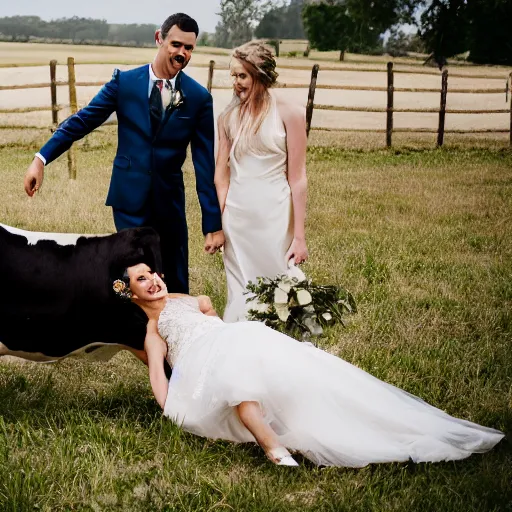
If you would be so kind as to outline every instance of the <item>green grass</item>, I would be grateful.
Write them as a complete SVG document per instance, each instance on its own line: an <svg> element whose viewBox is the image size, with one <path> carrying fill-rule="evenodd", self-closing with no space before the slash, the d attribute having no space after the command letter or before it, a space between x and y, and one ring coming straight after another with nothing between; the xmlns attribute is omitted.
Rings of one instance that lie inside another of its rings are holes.
<svg viewBox="0 0 512 512"><path fill-rule="evenodd" d="M319 282L343 284L355 294L360 310L346 329L334 327L320 345L333 353L459 417L512 432L512 153L505 149L467 149L419 150L411 147L367 152L315 146L308 151L309 200L307 232L311 258L303 269ZM264 511L475 511L512 511L512 449L507 438L491 452L454 463L373 465L362 469L317 468L304 459L298 471L272 466L257 447L205 440L183 432L162 417L151 394L144 366L127 354L120 354L107 364L67 361L54 365L0 363L0 511L49 510L145 510L189 511L204 510ZM22 177L44 134L26 133L23 137L1 134L1 182L0 221L26 229L98 233L114 231L110 210L103 205L116 143L113 128L103 128L77 147L78 180L68 181L65 156L50 166L40 196L29 200L22 191ZM225 283L221 258L201 253L200 219L191 164L185 166L189 218L192 292L210 294L221 312L225 302Z"/></svg>

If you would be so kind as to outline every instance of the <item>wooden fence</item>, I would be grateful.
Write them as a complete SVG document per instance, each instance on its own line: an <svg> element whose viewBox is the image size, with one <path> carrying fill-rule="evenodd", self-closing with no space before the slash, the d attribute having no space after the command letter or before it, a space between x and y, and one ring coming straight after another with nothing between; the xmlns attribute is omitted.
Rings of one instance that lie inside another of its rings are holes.
<svg viewBox="0 0 512 512"><path fill-rule="evenodd" d="M512 94L510 94L510 102L507 109L446 109L448 89L448 70L444 70L441 76L441 88L399 88L394 86L394 77L393 62L388 62L387 67L387 87L339 86L316 86L319 68L318 64L313 66L307 106L307 131L313 130L373 132L378 133L386 132L386 147L392 146L392 133L437 133L437 146L442 146L444 141L444 133L466 134L471 133L509 133L509 143L512 147ZM386 113L386 129L360 129L312 128L311 121L314 109L320 110ZM343 90L387 91L387 104L385 108L350 107L316 104L314 102L315 91L319 88L325 88ZM445 130L446 113L451 114L510 114L510 126L506 129L485 129ZM394 92L425 93L440 93L440 108L394 108ZM393 113L437 113L439 117L438 129L423 128L393 128ZM512 72L511 72L504 88L478 88L468 89L452 88L449 92L456 93L479 94L507 94L507 100L512 87ZM453 76L468 78L491 78L484 75L467 75L454 73ZM500 77L491 77L495 79Z"/></svg>
<svg viewBox="0 0 512 512"><path fill-rule="evenodd" d="M509 143L512 148L512 71L504 88L448 88L448 70L442 71L440 88L418 88L394 87L394 75L398 73L429 75L440 76L437 72L429 70L408 71L399 69L395 70L391 61L387 65L387 87L370 86L328 85L317 84L320 67L317 63L312 68L303 66L280 65L280 69L311 70L310 84L298 83L278 83L275 87L295 89L307 88L309 90L306 108L306 124L308 136L311 130L338 132L362 132L385 133L386 147L391 147L393 133L437 133L437 147L443 146L445 133L467 134L472 133L509 133ZM102 86L105 82L76 82L74 57L67 60L68 80L57 82L56 77L57 60L50 61L50 82L8 86L0 86L0 91L7 90L42 88L50 87L51 95L51 107L34 107L7 109L0 109L0 113L23 113L39 111L51 111L52 131L59 125L58 112L68 106L73 114L77 111L77 103L76 86ZM313 110L325 110L343 112L386 113L386 128L378 129L312 127ZM317 89L387 92L386 107L365 107L328 105L314 103L315 95ZM446 130L445 123L447 114L510 114L510 126L506 129L488 129ZM508 104L506 109L487 109L483 110L459 109L446 109L448 92L471 94L506 94ZM440 108L394 108L394 95L401 92L416 93L440 93ZM438 113L438 129L424 128L393 128L394 113ZM212 59L209 64L199 65L193 67L208 67L207 88L210 92L214 89L232 89L231 85L214 85L214 74L216 69L227 70L227 66L217 67ZM323 66L321 70L345 72L378 72L382 69L370 67L349 66L345 67ZM58 104L57 99L57 86L69 86L69 104ZM69 178L76 179L76 168L75 155L72 147L68 154ZM449 76L478 79L501 79L493 75L472 75L453 72Z"/></svg>

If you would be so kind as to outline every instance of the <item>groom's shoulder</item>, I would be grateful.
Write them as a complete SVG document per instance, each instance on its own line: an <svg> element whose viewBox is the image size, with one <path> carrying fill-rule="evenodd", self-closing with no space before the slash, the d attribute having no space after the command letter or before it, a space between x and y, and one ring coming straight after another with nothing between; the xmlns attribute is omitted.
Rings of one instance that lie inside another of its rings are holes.
<svg viewBox="0 0 512 512"><path fill-rule="evenodd" d="M129 79L133 78L147 72L148 64L143 65L138 67L126 70L120 70L119 68L115 68L112 75L112 79L116 79L116 80L128 78Z"/></svg>

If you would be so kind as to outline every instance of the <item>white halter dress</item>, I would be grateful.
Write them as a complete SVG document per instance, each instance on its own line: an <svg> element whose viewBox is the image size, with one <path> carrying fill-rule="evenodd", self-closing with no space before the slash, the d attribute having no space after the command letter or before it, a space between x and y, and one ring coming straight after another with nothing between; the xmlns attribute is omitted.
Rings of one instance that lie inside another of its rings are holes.
<svg viewBox="0 0 512 512"><path fill-rule="evenodd" d="M231 322L245 320L247 311L245 289L250 280L254 282L258 276L273 278L278 275L287 273L287 263L285 256L293 239L293 210L291 193L287 178L287 144L285 128L279 114L275 98L271 95L270 108L259 130L265 150L258 154L251 152L244 152L238 159L236 151L240 133L234 139L230 155L230 183L222 219L222 223L226 241L224 248L224 263L227 280L227 304L224 314L224 321Z"/></svg>

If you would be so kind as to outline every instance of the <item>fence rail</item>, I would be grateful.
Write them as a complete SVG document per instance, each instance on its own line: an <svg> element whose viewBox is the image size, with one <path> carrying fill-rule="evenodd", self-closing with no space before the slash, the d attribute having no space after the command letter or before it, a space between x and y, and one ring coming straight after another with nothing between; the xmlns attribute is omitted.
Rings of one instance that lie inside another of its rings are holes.
<svg viewBox="0 0 512 512"><path fill-rule="evenodd" d="M276 88L301 89L308 89L308 98L306 108L306 128L309 136L310 131L386 133L386 146L391 147L393 133L437 133L437 146L443 146L445 134L493 133L509 133L512 147L512 72L507 76L505 87L473 88L448 88L448 71L446 70L440 75L435 71L395 69L393 63L389 62L384 70L378 67L322 66L321 71L352 72L372 72L381 73L385 71L387 75L387 86L341 85L317 84L320 67L317 63L311 68L303 66L279 65L280 69L311 70L310 83L277 83ZM72 113L77 112L77 102L76 87L96 87L104 85L104 81L75 81L75 60L71 57L67 60L68 81L56 81L56 60L50 61L50 82L19 85L0 86L0 91L42 88L51 88L51 106L27 107L0 109L0 113L8 114L50 111L52 115L52 129L58 125L58 113L65 108L70 108ZM335 128L311 126L314 110L327 110L337 112L362 112L386 114L386 128ZM314 103L316 89L329 90L386 92L386 107L339 106ZM506 129L445 129L446 115L503 114L510 114L510 127ZM506 94L509 104L506 109L446 109L447 94L502 94ZM395 93L433 93L440 94L440 108L394 108ZM426 113L439 115L438 128L393 128L394 113ZM394 87L394 77L396 73L403 74L435 75L441 78L440 88L418 87ZM194 67L208 68L207 90L211 91L231 89L232 85L214 85L214 70L225 70L229 68L225 65L217 66L213 60L208 64L198 64ZM454 72L449 77L496 80L504 80L504 77L486 74L467 74ZM57 104L57 88L64 86L69 87L69 104ZM68 154L69 173L71 178L76 177L76 166L75 155L72 147ZM13 126L0 125L0 128L13 128ZM116 124L115 120L106 124Z"/></svg>
<svg viewBox="0 0 512 512"><path fill-rule="evenodd" d="M349 112L359 112L380 113L384 113L388 111L388 108L374 107L339 106L331 105L318 104L314 103L314 109L319 110L327 110ZM446 109L445 113L456 114L504 114L509 113L510 109L477 109L473 110L461 109ZM438 108L394 108L390 109L395 113L439 113L440 109Z"/></svg>

